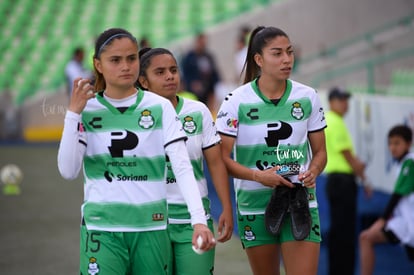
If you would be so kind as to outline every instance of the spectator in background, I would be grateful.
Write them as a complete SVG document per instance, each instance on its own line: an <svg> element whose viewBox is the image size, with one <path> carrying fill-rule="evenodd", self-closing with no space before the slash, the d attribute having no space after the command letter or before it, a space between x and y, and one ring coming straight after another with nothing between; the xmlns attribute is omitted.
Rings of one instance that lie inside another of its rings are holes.
<svg viewBox="0 0 414 275"><path fill-rule="evenodd" d="M84 63L84 60L85 52L83 47L78 47L74 49L72 58L67 64L65 68L65 73L64 71L67 81L67 92L70 97L71 92L73 89L73 84L75 79L78 78L86 78L91 79L92 77L92 72L85 67L83 61Z"/></svg>
<svg viewBox="0 0 414 275"><path fill-rule="evenodd" d="M140 39L139 43L139 47L140 49L149 48L151 47L150 43L147 37L145 36L144 36Z"/></svg>
<svg viewBox="0 0 414 275"><path fill-rule="evenodd" d="M402 125L396 125L388 132L388 146L391 154L395 161L395 171L398 173L394 190L383 214L373 225L361 233L359 237L360 251L360 259L361 275L369 275L373 274L375 261L375 254L374 245L381 243L403 243L410 260L414 261L414 201L414 153L409 152L412 142L412 132L409 127Z"/></svg>
<svg viewBox="0 0 414 275"><path fill-rule="evenodd" d="M242 74L244 66L247 53L248 44L247 46L248 39L250 32L250 28L247 26L242 26L239 31L236 42L235 62L236 78L236 83L239 84L243 81L240 80L243 78Z"/></svg>
<svg viewBox="0 0 414 275"><path fill-rule="evenodd" d="M356 250L356 229L357 207L357 177L365 182L365 164L355 155L354 148L351 137L344 120L344 117L348 110L348 101L351 95L350 93L340 88L335 87L330 90L328 98L330 110L325 114L326 122L328 127L325 131L326 137L326 144L328 160L325 169L327 177L326 193L330 211L330 226L328 234L328 269L330 275L349 275L354 274Z"/></svg>
<svg viewBox="0 0 414 275"><path fill-rule="evenodd" d="M213 55L207 50L207 36L203 33L198 33L195 39L194 47L183 57L182 61L183 81L184 79L185 89L195 94L201 102L207 105L211 112L215 109L215 86L219 83L220 79L219 73Z"/></svg>

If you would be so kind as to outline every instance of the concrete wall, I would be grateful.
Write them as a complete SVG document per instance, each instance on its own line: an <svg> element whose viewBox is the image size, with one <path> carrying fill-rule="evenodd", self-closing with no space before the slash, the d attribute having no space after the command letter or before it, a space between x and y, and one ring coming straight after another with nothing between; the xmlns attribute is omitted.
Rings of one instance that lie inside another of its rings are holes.
<svg viewBox="0 0 414 275"><path fill-rule="evenodd" d="M233 60L236 39L238 28L242 25L248 25L254 28L258 25L273 26L279 27L287 32L293 44L300 46L302 57L304 57L318 53L321 49L329 47L343 41L354 38L367 32L375 30L384 25L414 13L414 1L410 0L344 0L281 0L265 8L259 7L250 13L241 16L232 21L206 30L209 37L209 47L216 56L223 78L227 82L232 82L237 74L234 69ZM191 45L191 38L171 46L177 55L183 54ZM410 36L408 43L414 44L414 36ZM414 64L412 59L407 66Z"/></svg>

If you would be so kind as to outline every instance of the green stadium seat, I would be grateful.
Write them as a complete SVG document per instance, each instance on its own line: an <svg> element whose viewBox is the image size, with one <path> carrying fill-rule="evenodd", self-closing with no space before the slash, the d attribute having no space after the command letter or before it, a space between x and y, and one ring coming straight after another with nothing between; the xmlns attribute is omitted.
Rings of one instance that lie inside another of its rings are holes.
<svg viewBox="0 0 414 275"><path fill-rule="evenodd" d="M64 68L72 53L72 48L77 45L90 46L92 40L105 29L111 27L122 27L128 29L139 39L145 35L151 42L153 46L164 46L170 42L190 36L208 26L230 19L251 7L250 0L225 1L221 0L202 1L196 0L163 1L143 0L130 1L126 0L108 1L100 6L93 0L1 0L0 5L0 16L5 19L0 21L0 32L2 39L0 43L0 49L3 53L2 62L2 72L0 78L0 93L8 88L17 90L12 92L18 95L18 100L20 104L27 98L36 93L36 88L53 91L65 85ZM261 4L267 3L271 0L259 0ZM24 71L18 67L23 65L29 71Z"/></svg>

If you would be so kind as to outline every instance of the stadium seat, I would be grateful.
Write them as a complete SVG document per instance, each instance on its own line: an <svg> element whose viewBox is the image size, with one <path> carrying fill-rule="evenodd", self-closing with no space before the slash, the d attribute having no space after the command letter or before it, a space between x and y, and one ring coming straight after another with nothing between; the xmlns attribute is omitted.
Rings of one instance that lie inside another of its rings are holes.
<svg viewBox="0 0 414 275"><path fill-rule="evenodd" d="M148 38L153 46L164 46L173 41L190 36L206 27L232 18L258 4L263 5L269 4L272 0L263 0L253 3L248 0L225 1L221 0L202 1L194 0L166 1L155 1L139 0L131 2L126 0L108 1L103 5L98 5L94 0L41 0L37 1L27 0L5 0L0 2L0 15L5 19L0 22L2 38L0 42L0 49L3 53L0 82L0 93L8 88L17 89L13 94L18 94L17 104L21 104L28 98L36 93L37 89L52 92L65 85L63 69L66 63L70 58L73 46L85 46L90 47L91 42L103 30L110 27L122 27L128 29L139 39L144 36ZM15 66L24 66L24 70Z"/></svg>

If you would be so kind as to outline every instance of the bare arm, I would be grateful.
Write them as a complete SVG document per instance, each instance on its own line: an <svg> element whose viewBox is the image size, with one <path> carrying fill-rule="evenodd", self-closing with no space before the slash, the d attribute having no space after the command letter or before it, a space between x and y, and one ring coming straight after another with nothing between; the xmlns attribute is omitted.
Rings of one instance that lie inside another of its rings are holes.
<svg viewBox="0 0 414 275"><path fill-rule="evenodd" d="M298 176L302 180L306 187L315 187L316 183L316 177L322 172L325 167L327 160L326 148L325 139L325 135L324 131L320 131L316 132L313 132L308 135L309 140L312 152L312 159L308 168L308 170Z"/></svg>
<svg viewBox="0 0 414 275"><path fill-rule="evenodd" d="M346 151L342 151L342 153L347 161L350 165L352 168L352 169L356 176L357 176L362 180L364 181L365 180L365 176L364 172L365 168L365 164L361 161L355 156L354 156L350 150L344 150Z"/></svg>
<svg viewBox="0 0 414 275"><path fill-rule="evenodd" d="M213 184L220 200L222 205L223 210L220 216L218 226L218 234L219 236L217 240L221 242L225 242L231 238L233 229L233 215L230 194L229 182L228 178L228 174L222 158L221 151L221 143L207 149L203 152L209 169Z"/></svg>

